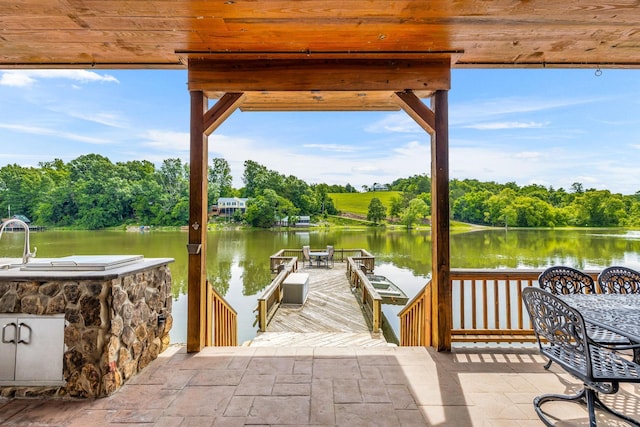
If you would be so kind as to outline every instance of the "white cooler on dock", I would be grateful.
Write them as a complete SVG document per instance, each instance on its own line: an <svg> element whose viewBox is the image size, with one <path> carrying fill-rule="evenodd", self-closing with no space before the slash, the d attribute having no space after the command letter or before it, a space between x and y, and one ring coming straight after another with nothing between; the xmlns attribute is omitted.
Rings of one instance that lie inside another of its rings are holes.
<svg viewBox="0 0 640 427"><path fill-rule="evenodd" d="M295 304L304 304L307 298L309 283L309 273L292 273L286 277L282 284L283 294L283 298L282 303Z"/></svg>

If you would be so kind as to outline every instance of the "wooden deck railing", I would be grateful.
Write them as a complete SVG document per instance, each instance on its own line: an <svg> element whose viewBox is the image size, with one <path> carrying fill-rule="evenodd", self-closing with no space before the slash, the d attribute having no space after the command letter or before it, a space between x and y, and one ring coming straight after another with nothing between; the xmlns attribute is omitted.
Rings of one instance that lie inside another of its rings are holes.
<svg viewBox="0 0 640 427"><path fill-rule="evenodd" d="M281 250L275 255L271 257L271 265L272 271L276 271L280 270L258 299L258 305L254 311L257 311L257 319L260 332L265 332L267 327L268 323L275 313L281 302L283 297L282 284L289 274L298 270L298 258L295 256L287 256L282 252L287 250ZM277 267L274 270L274 265Z"/></svg>
<svg viewBox="0 0 640 427"><path fill-rule="evenodd" d="M207 302L207 318L211 320L208 324L206 346L237 346L237 313L219 293L207 282L207 286L210 296Z"/></svg>
<svg viewBox="0 0 640 427"><path fill-rule="evenodd" d="M542 270L492 270L452 269L450 275L452 294L452 342L534 342L535 338L522 302L521 293L525 287L537 285L537 279ZM431 290L429 281L425 286L405 307L399 314L400 320L400 345L409 346L429 346L431 342ZM598 272L587 272L595 277Z"/></svg>
<svg viewBox="0 0 640 427"><path fill-rule="evenodd" d="M370 265L371 269L366 271L373 271L373 266L375 259L370 255L366 257L347 257L347 276L351 285L356 291L360 303L366 315L366 319L370 325L373 332L379 332L382 326L382 298L371 284L362 270L361 265L362 260L366 259L367 265Z"/></svg>

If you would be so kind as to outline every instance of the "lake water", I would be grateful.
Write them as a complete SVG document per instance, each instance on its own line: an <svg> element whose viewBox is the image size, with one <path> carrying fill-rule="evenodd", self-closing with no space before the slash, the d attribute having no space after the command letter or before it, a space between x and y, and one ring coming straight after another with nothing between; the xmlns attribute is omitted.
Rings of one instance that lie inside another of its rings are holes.
<svg viewBox="0 0 640 427"><path fill-rule="evenodd" d="M387 276L412 298L427 282L431 269L430 232L366 230L308 231L215 230L209 232L207 266L209 280L237 311L239 324L238 341L242 342L252 339L256 333L254 309L257 303L257 295L270 283L269 256L283 248L299 248L306 244L318 249L332 243L337 248L364 248L376 256L376 273ZM595 269L613 265L625 265L640 270L640 232L620 230L505 230L501 229L456 233L451 235L451 255L452 267L469 268L542 268L552 265L567 265L582 269ZM187 233L178 231L137 233L119 231L46 231L31 233L31 245L38 248L37 257L59 257L71 255L140 254L146 257L170 257L176 260L170 266L173 279L173 307L174 325L170 335L173 343L186 343L187 271ZM20 233L5 233L0 241L0 257L19 257L22 252L24 235ZM396 332L398 327L397 314L402 307L385 305L383 310Z"/></svg>

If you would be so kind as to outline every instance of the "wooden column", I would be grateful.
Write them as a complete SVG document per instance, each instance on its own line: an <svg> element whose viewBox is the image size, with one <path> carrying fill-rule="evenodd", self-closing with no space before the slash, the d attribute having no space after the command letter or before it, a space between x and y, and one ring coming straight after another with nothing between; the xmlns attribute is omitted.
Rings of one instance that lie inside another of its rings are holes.
<svg viewBox="0 0 640 427"><path fill-rule="evenodd" d="M201 91L191 91L190 195L190 211L188 245L188 301L187 352L198 352L206 345L210 344L211 320L208 316L207 306L209 295L206 278L206 249L208 214L208 137L244 100L244 93L228 93L223 95L212 108L208 110L208 97Z"/></svg>
<svg viewBox="0 0 640 427"><path fill-rule="evenodd" d="M188 244L188 311L187 334L187 352L199 352L205 345L207 296L206 281L206 241L208 201L207 194L208 172L208 138L205 133L204 116L208 107L208 99L202 91L191 91L190 160L190 198Z"/></svg>
<svg viewBox="0 0 640 427"><path fill-rule="evenodd" d="M434 95L435 106L433 110L429 108L413 93L409 91L396 93L398 103L417 123L431 135L431 173L432 185L431 190L432 210L431 214L432 258L432 276L431 287L427 292L431 301L431 329L427 341L439 351L446 351L451 349L451 340L452 316L450 276L449 215L448 139L448 90L437 90Z"/></svg>
<svg viewBox="0 0 640 427"><path fill-rule="evenodd" d="M448 91L437 90L434 98L435 120L435 134L432 138L431 149L431 176L432 180L431 191L432 208L431 217L432 258L432 345L438 351L451 350L452 302L450 280L450 254L449 203L449 168L448 105Z"/></svg>

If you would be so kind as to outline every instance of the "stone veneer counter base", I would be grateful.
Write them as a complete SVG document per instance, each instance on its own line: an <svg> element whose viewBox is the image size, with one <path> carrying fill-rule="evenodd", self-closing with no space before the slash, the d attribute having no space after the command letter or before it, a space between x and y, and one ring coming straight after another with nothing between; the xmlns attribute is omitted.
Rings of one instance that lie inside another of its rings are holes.
<svg viewBox="0 0 640 427"><path fill-rule="evenodd" d="M63 369L64 385L55 387L47 386L1 385L0 392L1 396L40 396L101 397L109 395L117 390L130 378L146 366L170 345L169 332L172 326L172 315L171 273L168 264L175 260L169 258L150 258L119 267L101 271L22 271L18 268L0 270L0 314L49 316L65 314ZM42 354L42 363L47 363L48 354Z"/></svg>

